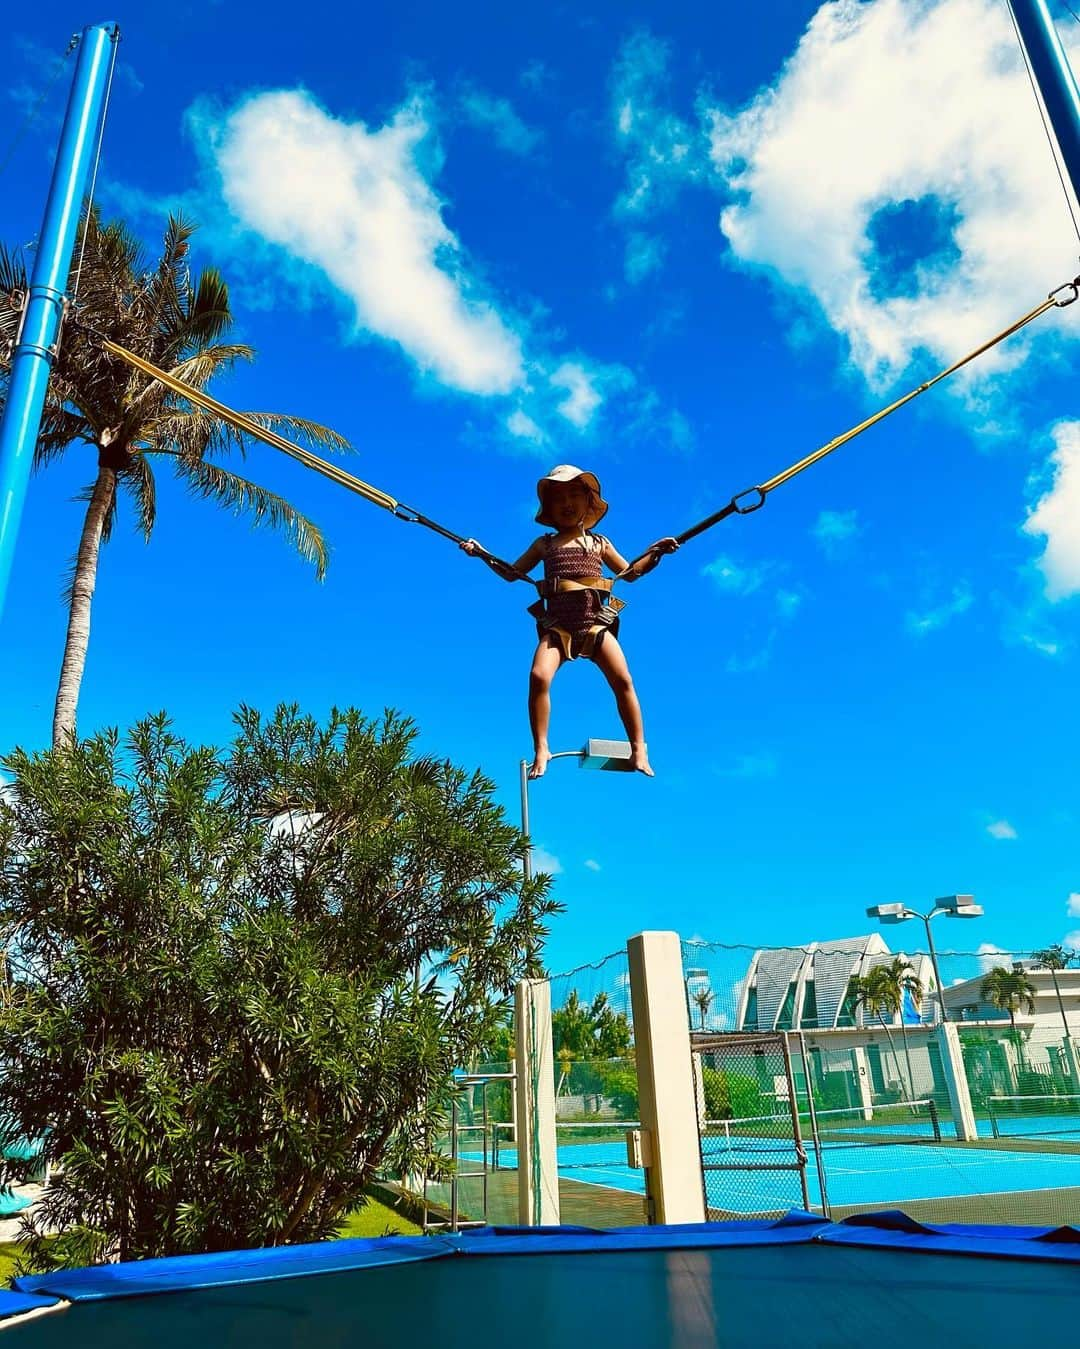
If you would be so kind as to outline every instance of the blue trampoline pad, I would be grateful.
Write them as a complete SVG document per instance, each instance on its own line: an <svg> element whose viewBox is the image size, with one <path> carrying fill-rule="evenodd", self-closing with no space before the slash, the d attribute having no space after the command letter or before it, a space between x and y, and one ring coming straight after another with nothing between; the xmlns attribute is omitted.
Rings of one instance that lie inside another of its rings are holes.
<svg viewBox="0 0 1080 1349"><path fill-rule="evenodd" d="M579 1229L528 1232L506 1229L432 1241L429 1258L416 1259L415 1238L399 1251L394 1241L332 1243L352 1248L333 1256L327 1246L158 1261L153 1279L136 1264L20 1280L16 1297L75 1297L24 1319L15 1314L2 1325L7 1344L32 1346L123 1345L126 1349L228 1346L396 1349L423 1343L458 1349L479 1344L527 1349L563 1349L574 1340L662 1349L824 1348L873 1343L876 1349L909 1349L913 1342L956 1349L986 1349L987 1344L1028 1341L1033 1325L1071 1325L1080 1292L1080 1231L926 1226L896 1214L868 1215L836 1225L798 1213L781 1222L589 1232ZM310 1273L302 1271L306 1252L319 1256ZM183 1286L189 1269L200 1286Z"/></svg>

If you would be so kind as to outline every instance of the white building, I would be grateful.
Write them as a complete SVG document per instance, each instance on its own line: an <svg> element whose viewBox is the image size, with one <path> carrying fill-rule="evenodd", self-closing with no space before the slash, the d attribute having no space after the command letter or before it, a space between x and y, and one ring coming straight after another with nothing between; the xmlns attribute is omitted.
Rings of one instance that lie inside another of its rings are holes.
<svg viewBox="0 0 1080 1349"><path fill-rule="evenodd" d="M934 972L928 956L893 953L878 932L867 935L809 944L800 948L764 948L753 955L739 998L736 1028L742 1031L817 1030L881 1025L877 1017L855 1006L855 981L877 966L890 964L897 954L908 961L923 990L921 1001L906 993L902 1007L890 1023L894 1026L931 1024L939 1019Z"/></svg>

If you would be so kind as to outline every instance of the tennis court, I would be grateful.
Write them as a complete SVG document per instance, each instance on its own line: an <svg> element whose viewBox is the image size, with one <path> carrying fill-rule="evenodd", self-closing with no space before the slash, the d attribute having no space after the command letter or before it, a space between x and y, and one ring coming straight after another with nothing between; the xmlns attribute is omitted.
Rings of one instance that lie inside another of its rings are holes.
<svg viewBox="0 0 1080 1349"><path fill-rule="evenodd" d="M868 1121L847 1112L818 1112L818 1130L829 1202L835 1207L901 1205L908 1201L1008 1194L1080 1187L1080 1154L963 1146L943 1138L936 1115L920 1117L905 1106L903 1112L890 1108ZM701 1142L709 1206L739 1215L802 1206L803 1199L797 1170L774 1169L795 1162L790 1114L739 1120L707 1121ZM557 1125L559 1178L579 1184L644 1195L644 1172L627 1166L623 1129L635 1127L633 1122ZM811 1206L822 1205L816 1152L807 1127L801 1128L807 1157L806 1175ZM499 1150L499 1166L516 1167L516 1150L503 1144ZM1070 1121L1062 1116L1049 1116L1049 1124L1067 1132ZM991 1120L982 1120L979 1135L992 1136ZM1027 1116L1023 1123L1037 1124L1041 1117Z"/></svg>

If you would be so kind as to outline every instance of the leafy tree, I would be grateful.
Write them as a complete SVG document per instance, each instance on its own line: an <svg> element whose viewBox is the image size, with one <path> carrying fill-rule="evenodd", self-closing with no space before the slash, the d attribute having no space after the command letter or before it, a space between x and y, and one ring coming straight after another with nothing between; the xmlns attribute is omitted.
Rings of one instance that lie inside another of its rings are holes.
<svg viewBox="0 0 1080 1349"><path fill-rule="evenodd" d="M138 724L123 742L114 731L35 755L16 750L3 763L14 781L0 803L0 927L8 936L9 985L0 1008L0 1147L17 1135L45 1138L46 1159L60 1167L24 1228L33 1264L72 1263L317 1240L331 1236L380 1167L401 1174L437 1169L431 1146L453 1087L453 1070L479 1052L505 1017L509 990L534 964L553 903L545 879L522 880L523 839L492 800L492 784L449 763L415 756L415 726L390 711L374 722L351 710L333 712L324 724L283 706L272 719L241 708L236 739L228 750L188 745L161 715Z"/></svg>
<svg viewBox="0 0 1080 1349"><path fill-rule="evenodd" d="M902 1011L904 994L909 991L916 1000L922 997L922 985L910 963L903 956L896 956L889 965L876 965L865 975L854 980L854 1006L863 1008L877 1019L886 1033L898 1080L903 1081L891 1025ZM909 1101L914 1099L913 1075L906 1029L901 1018L902 1031L904 1035L908 1074L906 1093Z"/></svg>
<svg viewBox="0 0 1080 1349"><path fill-rule="evenodd" d="M282 530L322 577L328 555L322 533L285 499L222 467L216 460L229 453L245 453L244 435L106 353L91 328L200 390L239 361L254 359L251 347L223 340L233 323L227 286L216 269L206 268L193 280L189 270L189 242L196 227L179 216L169 218L160 257L151 265L123 223L103 224L93 209L88 215L76 317L86 328L68 321L54 366L34 462L39 469L76 448L86 446L96 461L95 477L84 492L87 506L68 592L68 628L53 720L53 744L74 735L79 692L85 664L101 543L112 535L121 494L130 496L139 530L148 541L158 514L154 464L168 464L192 494ZM325 447L348 448L341 436L316 423L275 413L249 413L255 422ZM26 286L26 269L20 257L0 248L0 301ZM0 340L14 337L18 316L10 304L0 302ZM0 408L6 399L10 365L0 359Z"/></svg>
<svg viewBox="0 0 1080 1349"><path fill-rule="evenodd" d="M1016 1027L1015 1013L1022 1008L1029 1014L1035 1013L1035 987L1021 966L1015 962L1010 970L999 965L990 970L980 983L980 995L998 1009L1007 1011L1010 1021L1011 1035L1017 1050L1021 1071L1026 1068L1022 1039Z"/></svg>

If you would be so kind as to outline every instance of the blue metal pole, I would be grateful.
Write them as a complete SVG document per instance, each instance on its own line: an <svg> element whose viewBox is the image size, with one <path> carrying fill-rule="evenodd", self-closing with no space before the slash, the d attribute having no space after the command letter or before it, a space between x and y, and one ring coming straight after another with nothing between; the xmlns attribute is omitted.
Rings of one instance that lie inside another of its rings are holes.
<svg viewBox="0 0 1080 1349"><path fill-rule="evenodd" d="M1080 91L1045 0L1009 0L1034 78L1039 88L1075 196L1080 202Z"/></svg>
<svg viewBox="0 0 1080 1349"><path fill-rule="evenodd" d="M119 39L119 29L114 22L87 27L81 35L78 57L38 243L19 339L13 353L7 398L0 424L0 617L3 609L28 484L63 307L83 197L95 152L113 46Z"/></svg>

